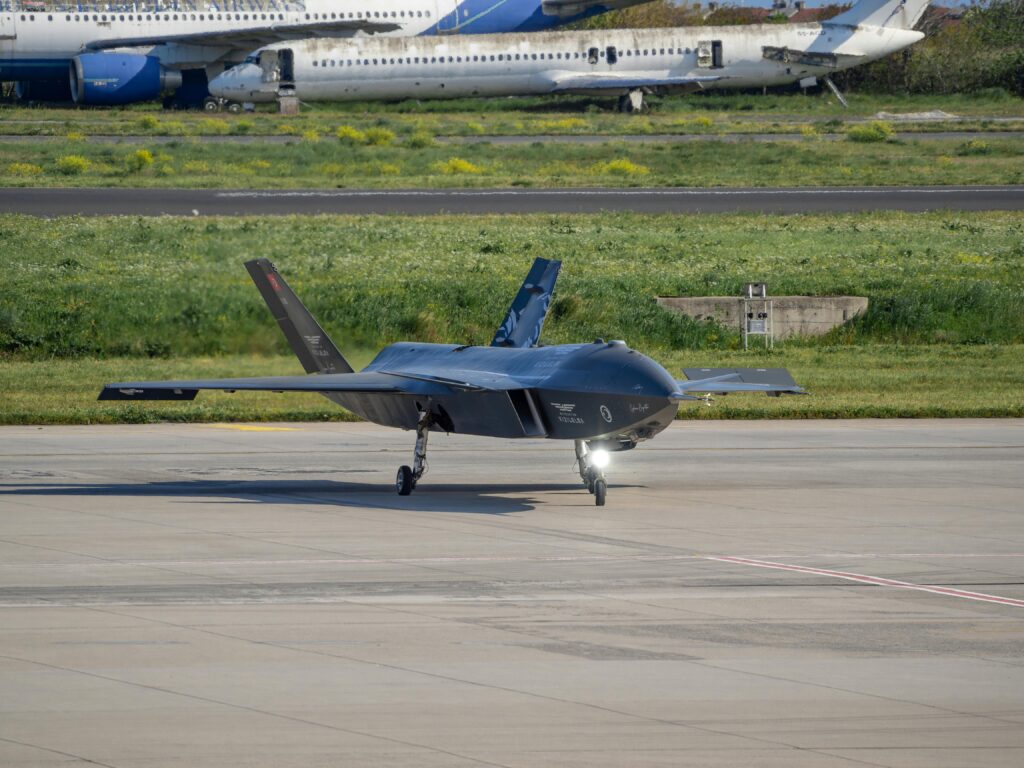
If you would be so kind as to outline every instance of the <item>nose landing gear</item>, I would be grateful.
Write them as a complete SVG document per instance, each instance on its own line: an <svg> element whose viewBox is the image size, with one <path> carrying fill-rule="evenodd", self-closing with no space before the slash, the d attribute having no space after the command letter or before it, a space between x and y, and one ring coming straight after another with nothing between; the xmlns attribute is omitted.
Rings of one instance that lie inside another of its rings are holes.
<svg viewBox="0 0 1024 768"><path fill-rule="evenodd" d="M596 466L591 457L592 455L586 442L578 439L575 443L575 449L580 477L590 493L594 496L596 506L605 506L607 490L607 481L605 477L603 468Z"/></svg>
<svg viewBox="0 0 1024 768"><path fill-rule="evenodd" d="M397 473L395 482L397 493L402 496L410 495L419 480L426 471L426 453L429 430L432 421L430 411L420 411L419 418L416 430L417 437L414 452L413 466L402 465Z"/></svg>

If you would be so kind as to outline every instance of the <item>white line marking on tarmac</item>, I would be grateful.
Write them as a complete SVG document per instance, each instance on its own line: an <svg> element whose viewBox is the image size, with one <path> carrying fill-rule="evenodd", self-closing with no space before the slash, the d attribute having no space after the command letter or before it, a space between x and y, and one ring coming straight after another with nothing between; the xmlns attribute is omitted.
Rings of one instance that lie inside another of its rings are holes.
<svg viewBox="0 0 1024 768"><path fill-rule="evenodd" d="M769 561L727 556L706 556L708 560L741 564L757 567L791 571L832 577L861 583L927 592L973 600L1024 607L1024 600L1010 598L940 586L931 586L855 573L795 565Z"/></svg>

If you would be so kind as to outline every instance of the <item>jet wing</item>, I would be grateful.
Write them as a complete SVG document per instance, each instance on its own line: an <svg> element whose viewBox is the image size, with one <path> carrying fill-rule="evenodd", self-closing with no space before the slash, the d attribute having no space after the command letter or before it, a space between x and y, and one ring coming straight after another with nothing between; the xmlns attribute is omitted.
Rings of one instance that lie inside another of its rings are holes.
<svg viewBox="0 0 1024 768"><path fill-rule="evenodd" d="M797 385L786 368L692 368L683 370L689 380L676 382L679 390L676 399L692 399L691 392L702 392L716 394L726 394L734 392L763 392L771 396L777 396L781 394L807 394L803 388Z"/></svg>
<svg viewBox="0 0 1024 768"><path fill-rule="evenodd" d="M371 34L401 30L403 25L392 22L381 22L362 19L311 21L299 24L271 23L264 26L233 30L200 31L174 35L156 36L146 36L90 41L84 48L91 50L99 50L171 44L185 44L242 49L248 51L276 42L313 37L347 37L359 32Z"/></svg>
<svg viewBox="0 0 1024 768"><path fill-rule="evenodd" d="M551 92L606 90L626 90L638 88L702 88L723 78L719 76L685 76L643 77L632 73L624 74L605 73L603 74L576 74L560 77L553 82Z"/></svg>
<svg viewBox="0 0 1024 768"><path fill-rule="evenodd" d="M450 394L452 388L444 381L431 381L421 377L412 378L377 372L227 379L155 381L107 384L101 391L98 400L194 400L199 390L243 391L302 392L331 393L335 392L416 394L421 395Z"/></svg>

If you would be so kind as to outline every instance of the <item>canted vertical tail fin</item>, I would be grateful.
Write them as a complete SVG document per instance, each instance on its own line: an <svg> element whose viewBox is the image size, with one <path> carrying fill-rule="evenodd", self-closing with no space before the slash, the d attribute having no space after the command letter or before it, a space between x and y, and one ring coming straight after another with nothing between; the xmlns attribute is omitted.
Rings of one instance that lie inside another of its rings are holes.
<svg viewBox="0 0 1024 768"><path fill-rule="evenodd" d="M244 264L270 310L307 373L351 373L355 371L277 271L276 267L267 259L255 259Z"/></svg>
<svg viewBox="0 0 1024 768"><path fill-rule="evenodd" d="M539 340L546 315L552 298L554 287L562 262L537 257L512 304L504 321L495 334L490 346L523 348L536 346Z"/></svg>
<svg viewBox="0 0 1024 768"><path fill-rule="evenodd" d="M930 0L860 0L846 11L824 22L825 25L868 25L882 27L913 29L930 4Z"/></svg>

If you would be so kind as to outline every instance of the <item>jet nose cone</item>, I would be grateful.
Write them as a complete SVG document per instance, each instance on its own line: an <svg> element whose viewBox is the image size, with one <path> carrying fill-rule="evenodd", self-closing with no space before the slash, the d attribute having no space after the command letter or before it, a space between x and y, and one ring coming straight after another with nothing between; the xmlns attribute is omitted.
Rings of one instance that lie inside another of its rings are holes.
<svg viewBox="0 0 1024 768"><path fill-rule="evenodd" d="M219 75L209 82L208 89L211 95L220 98L228 98L229 84L228 71Z"/></svg>

